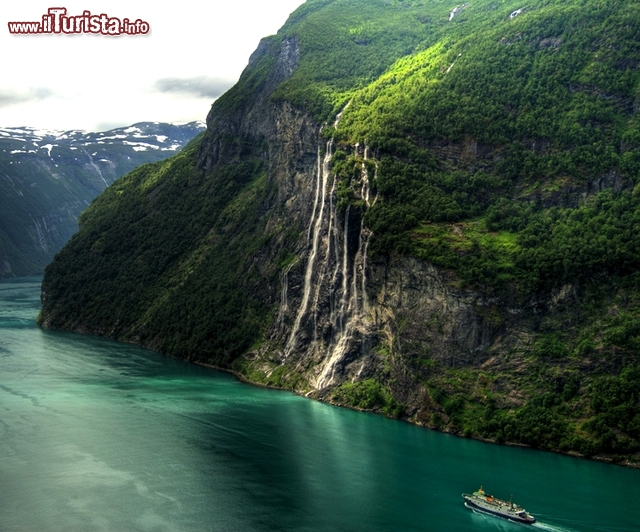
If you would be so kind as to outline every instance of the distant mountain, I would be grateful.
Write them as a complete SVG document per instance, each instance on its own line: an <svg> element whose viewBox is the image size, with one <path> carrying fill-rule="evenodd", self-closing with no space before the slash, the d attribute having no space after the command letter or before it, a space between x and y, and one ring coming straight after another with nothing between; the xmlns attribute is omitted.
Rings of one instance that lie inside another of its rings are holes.
<svg viewBox="0 0 640 532"><path fill-rule="evenodd" d="M23 127L0 128L0 278L41 274L45 266L77 230L77 218L93 199L118 178L142 164L157 161L174 154L205 128L204 122L193 122L181 125L152 122L141 122L125 128L119 128L104 132L57 131Z"/></svg>

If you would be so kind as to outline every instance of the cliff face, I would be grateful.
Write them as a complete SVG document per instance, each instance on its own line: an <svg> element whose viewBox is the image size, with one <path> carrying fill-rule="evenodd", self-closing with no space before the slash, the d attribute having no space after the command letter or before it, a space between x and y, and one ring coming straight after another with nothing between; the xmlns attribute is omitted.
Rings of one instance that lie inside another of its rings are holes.
<svg viewBox="0 0 640 532"><path fill-rule="evenodd" d="M268 267L284 255L283 268L272 281L255 288L266 304L277 307L276 316L266 333L268 340L261 345L253 369L263 368L267 380L274 370L285 376L284 368L291 368L300 390L321 389L343 382L352 371L346 371L343 366L357 359L362 371L365 364L362 359L377 342L377 324L369 321L370 307L366 292L368 265L367 249L370 232L363 225L363 207L349 207L343 212L337 211L336 178L331 172L330 162L335 142L321 137L321 127L309 115L285 101L274 101L269 98L276 87L289 78L297 66L299 52L296 40L284 38L275 52L262 43L248 64L250 68L268 52L275 56L275 66L260 89L252 98L251 105L228 114L211 113L208 119L208 131L199 151L198 164L207 172L248 156L262 160L274 191L259 208L265 216L263 230L270 242L249 260L268 278ZM374 200L369 193L368 177L364 174L361 180L362 199L367 203Z"/></svg>
<svg viewBox="0 0 640 532"><path fill-rule="evenodd" d="M167 162L144 166L115 182L81 217L81 230L45 271L41 325L102 334L145 345L172 356L233 370L250 381L285 388L335 403L378 412L459 434L586 455L612 456L619 461L637 462L640 439L638 347L640 343L640 284L636 279L638 240L632 229L640 217L635 110L625 105L637 77L620 59L635 45L621 37L615 52L586 47L587 35L627 35L629 13L603 8L586 14L577 3L540 3L511 17L519 6L482 2L451 13L436 2L314 1L306 2L277 35L262 41L237 85L213 104L204 138ZM619 78L595 76L596 93L587 82L593 60ZM577 23L584 29L578 38L571 30Z"/></svg>

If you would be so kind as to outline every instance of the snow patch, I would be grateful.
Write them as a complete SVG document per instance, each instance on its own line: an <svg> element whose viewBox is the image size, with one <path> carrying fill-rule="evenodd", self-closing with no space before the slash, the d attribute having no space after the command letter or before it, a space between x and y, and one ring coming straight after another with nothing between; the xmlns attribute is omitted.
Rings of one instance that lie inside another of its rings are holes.
<svg viewBox="0 0 640 532"><path fill-rule="evenodd" d="M168 147L164 147L160 149L163 151L175 151L179 149L180 148L180 144L175 143Z"/></svg>
<svg viewBox="0 0 640 532"><path fill-rule="evenodd" d="M41 149L44 149L48 150L48 156L51 157L51 151L54 146L59 146L57 145L47 144L42 146L41 145Z"/></svg>
<svg viewBox="0 0 640 532"><path fill-rule="evenodd" d="M34 136L47 137L52 137L59 138L65 135L66 132L59 130L37 129L33 129L32 131Z"/></svg>
<svg viewBox="0 0 640 532"><path fill-rule="evenodd" d="M125 145L136 146L154 149L156 150L160 149L159 146L154 145L149 143L139 142L123 141L124 146ZM141 150L135 150L138 151L143 151Z"/></svg>
<svg viewBox="0 0 640 532"><path fill-rule="evenodd" d="M28 130L23 128L5 128L6 131L10 132L13 136L16 134L25 135L25 134L29 135L32 133Z"/></svg>
<svg viewBox="0 0 640 532"><path fill-rule="evenodd" d="M128 135L120 134L115 134L117 135L109 136L105 136L101 137L101 140L107 140L120 139L124 139L128 138Z"/></svg>

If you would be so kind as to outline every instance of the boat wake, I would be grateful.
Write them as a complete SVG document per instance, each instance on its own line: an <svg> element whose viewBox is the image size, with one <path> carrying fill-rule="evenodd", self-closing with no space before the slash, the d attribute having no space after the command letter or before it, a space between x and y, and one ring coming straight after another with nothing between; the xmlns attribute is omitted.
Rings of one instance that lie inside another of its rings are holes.
<svg viewBox="0 0 640 532"><path fill-rule="evenodd" d="M589 530L601 532L617 532L628 531L628 528L618 527L613 527L601 524L598 524L590 522L578 522L572 520L572 524L580 527L579 530ZM537 521L531 526L544 530L552 532L578 532L578 530L570 527ZM555 518L561 520L565 519Z"/></svg>
<svg viewBox="0 0 640 532"><path fill-rule="evenodd" d="M568 527L542 522L539 520L531 524L526 524L502 517L497 518L510 523L521 525L527 528L530 527L551 532L579 532L574 529ZM478 515L496 518L497 516L472 506L464 502L465 506L470 509L476 514Z"/></svg>
<svg viewBox="0 0 640 532"><path fill-rule="evenodd" d="M553 532L576 532L574 529L567 527L556 525L554 525L538 521L532 524L532 527Z"/></svg>

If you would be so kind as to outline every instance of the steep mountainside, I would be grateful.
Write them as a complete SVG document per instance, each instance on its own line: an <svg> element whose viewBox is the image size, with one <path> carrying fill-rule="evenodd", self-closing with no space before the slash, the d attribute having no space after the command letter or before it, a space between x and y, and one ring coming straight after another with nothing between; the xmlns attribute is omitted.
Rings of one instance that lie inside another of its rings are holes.
<svg viewBox="0 0 640 532"><path fill-rule="evenodd" d="M633 463L640 463L640 283L639 104L640 8L635 2L590 0L474 1L459 5L435 0L307 0L276 35L263 39L237 85L212 105L204 137L169 160L139 168L111 185L81 217L81 229L45 272L41 325L90 332L139 343L176 357L230 368L252 381L291 389L328 401L375 411L463 435Z"/></svg>
<svg viewBox="0 0 640 532"><path fill-rule="evenodd" d="M139 123L132 126L99 133L88 133L81 131L60 131L40 130L26 127L0 128L0 278L42 274L46 265L77 230L77 217L93 199L117 178L144 163L160 160L174 154L196 135L204 130L204 123L195 122L182 125L155 123Z"/></svg>

